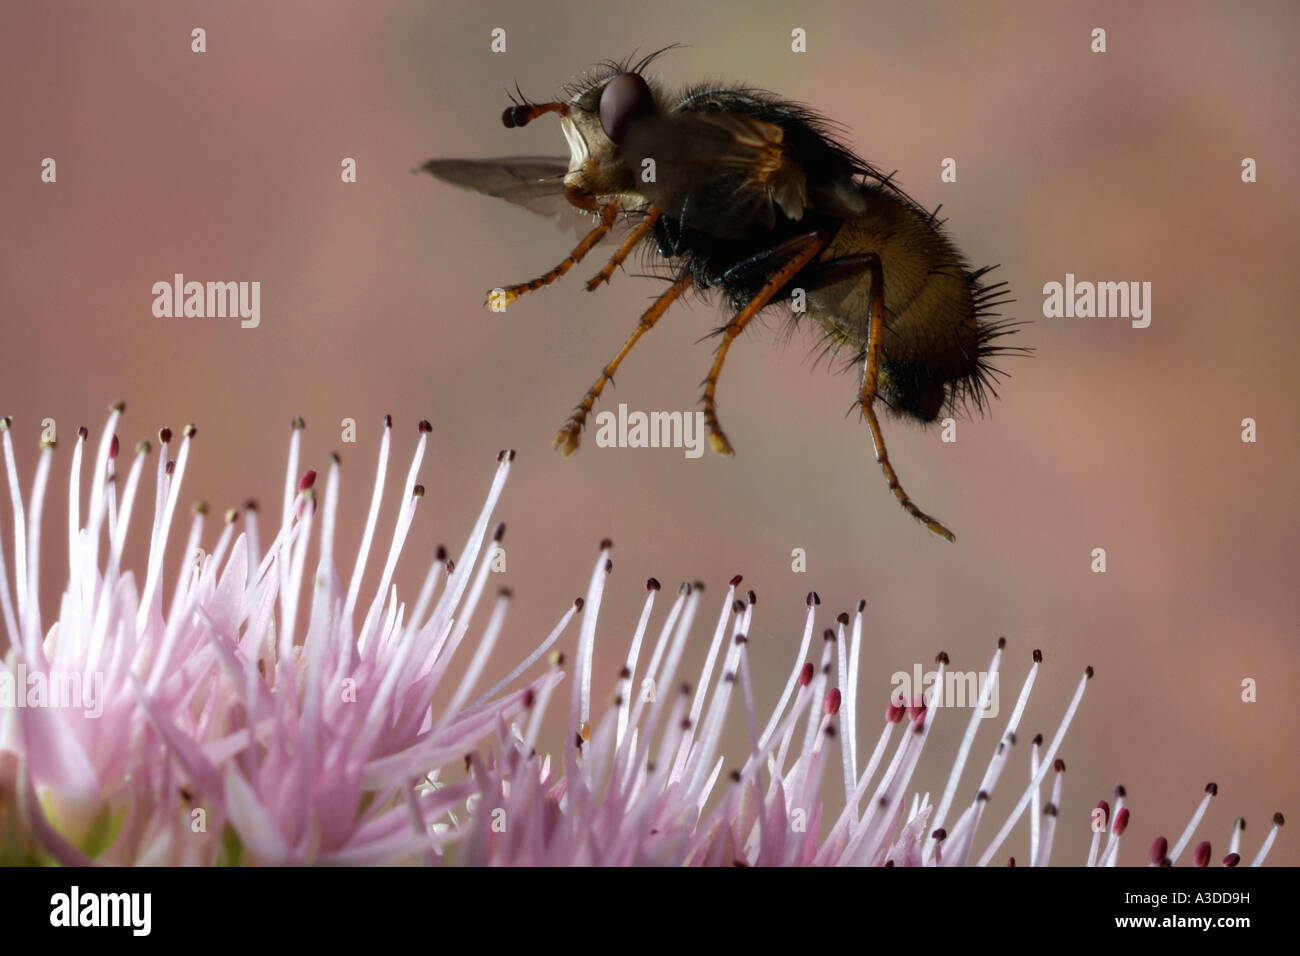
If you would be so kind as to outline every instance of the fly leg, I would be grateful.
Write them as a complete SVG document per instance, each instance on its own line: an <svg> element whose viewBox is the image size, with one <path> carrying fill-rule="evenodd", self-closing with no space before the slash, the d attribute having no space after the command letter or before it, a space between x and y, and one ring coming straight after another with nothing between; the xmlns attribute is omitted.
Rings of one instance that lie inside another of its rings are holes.
<svg viewBox="0 0 1300 956"><path fill-rule="evenodd" d="M721 454L731 454L734 450L722 430L718 419L715 398L718 379L730 346L756 314L810 262L829 243L829 237L820 232L812 232L803 236L797 252L775 273L748 303L722 330L722 340L718 347L713 364L704 382L703 398L705 419L709 429L709 442L714 451Z"/></svg>
<svg viewBox="0 0 1300 956"><path fill-rule="evenodd" d="M528 282L507 286L489 293L488 305L494 305L500 301L502 308L511 304L521 295L541 288L554 282L564 275L592 249L607 234L614 224L619 210L618 203L610 203L600 209L600 219L596 226L586 235L563 261L543 275Z"/></svg>
<svg viewBox="0 0 1300 956"><path fill-rule="evenodd" d="M625 261L635 247L654 227L661 215L661 210L652 204L646 211L644 220L635 227L615 253L597 275L588 280L586 287L588 291L594 291L603 282L608 282L617 268Z"/></svg>
<svg viewBox="0 0 1300 956"><path fill-rule="evenodd" d="M871 275L871 283L868 325L868 339L860 389L860 403L872 435L876 458L881 467L890 489L906 511L923 524L933 533L950 541L955 541L955 536L942 523L923 512L914 504L902 486L890 462L886 446L874 408L881 360L885 309L883 270L879 257L872 253L867 259L866 265Z"/></svg>
<svg viewBox="0 0 1300 956"><path fill-rule="evenodd" d="M579 446L581 434L586 418L603 389L611 380L623 360L643 335L653 327L668 308L692 283L691 273L686 273L676 280L643 314L638 325L618 352L606 366L566 424L554 438L553 444L566 457L572 454Z"/></svg>

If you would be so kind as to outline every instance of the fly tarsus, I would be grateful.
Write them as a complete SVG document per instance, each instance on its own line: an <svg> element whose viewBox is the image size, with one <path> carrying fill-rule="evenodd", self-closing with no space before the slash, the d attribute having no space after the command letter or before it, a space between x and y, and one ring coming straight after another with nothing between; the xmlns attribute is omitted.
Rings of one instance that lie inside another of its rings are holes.
<svg viewBox="0 0 1300 956"><path fill-rule="evenodd" d="M571 417L554 438L552 443L566 458L576 451L580 443L580 437L588 415L606 385L612 382L613 376L622 362L643 335L652 329L668 308L693 282L691 273L683 273L670 287L661 294L642 315L638 324L619 351L604 368L600 376L587 392Z"/></svg>
<svg viewBox="0 0 1300 956"><path fill-rule="evenodd" d="M556 281L563 276L587 254L609 231L615 223L619 208L618 203L610 203L601 208L601 215L597 224L559 264L544 274L527 282L510 285L489 291L485 305L496 311L502 311L525 293L535 291ZM495 305L499 300L500 306Z"/></svg>
<svg viewBox="0 0 1300 956"><path fill-rule="evenodd" d="M878 391L879 375L883 349L885 302L883 268L878 255L870 254L865 263L871 274L867 345L859 396L860 406L870 429L876 458L888 483L889 488L904 509L934 534L955 543L955 536L948 528L916 506L902 486L888 456L888 452L874 407Z"/></svg>

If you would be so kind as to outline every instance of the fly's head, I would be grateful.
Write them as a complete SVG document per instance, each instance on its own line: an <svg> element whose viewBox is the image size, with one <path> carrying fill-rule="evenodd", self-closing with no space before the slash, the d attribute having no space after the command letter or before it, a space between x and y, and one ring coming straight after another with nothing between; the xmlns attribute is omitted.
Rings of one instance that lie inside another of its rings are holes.
<svg viewBox="0 0 1300 956"><path fill-rule="evenodd" d="M666 93L655 80L648 79L641 73L657 53L634 64L610 62L563 90L563 100L538 105L521 97L503 113L503 124L510 128L525 125L546 112L560 113L561 128L570 152L569 168L564 180L570 201L583 208L595 210L601 203L616 200L624 210L644 209L650 202L637 188L640 171L629 166L621 147L629 129L640 120L668 111Z"/></svg>

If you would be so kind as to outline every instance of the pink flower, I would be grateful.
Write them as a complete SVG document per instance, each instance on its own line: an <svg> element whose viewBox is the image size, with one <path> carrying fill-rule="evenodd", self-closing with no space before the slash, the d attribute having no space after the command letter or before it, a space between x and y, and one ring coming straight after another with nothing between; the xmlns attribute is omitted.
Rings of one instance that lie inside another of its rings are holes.
<svg viewBox="0 0 1300 956"><path fill-rule="evenodd" d="M1049 743L1037 736L1030 745L1031 782L981 851L974 850L984 811L1012 754L1019 724L1043 658L1036 650L1014 706L966 803L955 800L988 700L972 709L937 807L927 795L907 797L909 783L935 722L946 708L890 702L880 735L863 762L855 732L856 683L866 601L825 633L817 662L808 659L820 599L811 592L803 638L784 692L765 721L756 713L746 652L756 595L737 600L740 576L731 580L703 669L695 684L675 683L682 652L700 603L700 585L683 585L661 625L639 694L637 666L660 584L653 580L610 706L592 726L589 710L591 643L609 555L604 544L589 592L570 703L562 778L550 758L536 753L537 728L552 695L527 696L528 730L498 733L498 758L470 757L478 794L463 854L473 864L571 865L779 865L964 866L1003 862L1005 840L1028 809L1031 841L1020 863L1049 864L1066 769L1058 750L1084 696L1093 669L1084 672ZM1114 821L1105 803L1088 818L1095 834L1087 865L1116 865L1129 814L1119 787ZM724 716L740 698L750 748L728 766L718 749ZM1172 863L1187 844L1217 789L1213 784L1168 860ZM1283 821L1280 813L1253 864L1262 863ZM999 640L987 673L998 674L1006 641ZM1235 865L1240 826L1235 825L1227 865ZM1196 865L1207 865L1209 843L1197 848ZM839 775L843 800L828 799ZM936 658L940 687L948 657ZM723 670L706 692L719 659ZM1046 803L1041 789L1053 776Z"/></svg>
<svg viewBox="0 0 1300 956"><path fill-rule="evenodd" d="M123 478L119 473L117 405L97 447L84 516L80 481L88 434L81 428L73 451L68 518L69 571L56 622L45 627L38 598L45 491L55 450L43 446L29 498L21 494L9 420L0 423L12 506L11 557L0 539L0 862L144 864L465 862L470 864L959 865L1004 862L1011 830L1029 813L1029 843L1021 863L1049 864L1066 768L1058 753L1093 672L1083 673L1051 739L1030 743L1030 778L1007 817L981 825L991 795L1014 752L1019 723L1042 661L1037 651L980 777L961 783L993 690L980 691L938 803L908 790L930 733L948 708L931 696L892 701L871 752L856 737L857 686L865 601L812 647L820 599L809 593L805 628L784 692L770 712L756 708L746 650L757 598L733 578L722 603L702 670L692 683L680 682L684 652L701 606L703 585L682 585L658 627L650 627L661 588L653 578L609 706L594 711L592 661L611 545L603 541L585 600L566 602L556 626L532 654L484 691L489 660L505 622L509 592L486 602L491 517L515 456L502 452L483 508L455 562L439 548L413 604L400 602L391 582L424 491L416 481L431 427L422 421L387 548L374 551L392 444L387 419L366 526L345 587L333 554L340 468L335 457L318 492L316 472L299 470L300 419L294 422L279 523L264 548L256 505L228 513L215 543L202 552L207 509L195 507L180 566L168 588L162 567L196 430L161 431L152 516L136 503L150 447L142 441ZM1088 818L1094 832L1088 865L1115 865L1130 814L1120 787L1114 810L1103 801ZM1152 864L1175 863L1187 848L1217 788L1212 784L1176 845L1159 838L1147 854ZM749 744L737 758L721 755L726 716L743 709ZM141 574L120 567L126 538L149 529L149 555ZM544 716L567 695L567 734L543 752ZM569 684L556 646L579 611L582 615ZM378 566L380 582L367 603L361 600L362 573ZM1253 863L1263 862L1283 821L1279 813ZM999 642L985 675L1000 675L1005 642ZM1223 862L1239 862L1240 820ZM1207 866L1212 850L1202 841L1192 862ZM548 652L551 665L539 676L525 677ZM936 672L942 687L948 656L939 654ZM449 703L432 707L439 688L448 688Z"/></svg>
<svg viewBox="0 0 1300 956"><path fill-rule="evenodd" d="M174 585L164 605L162 556L168 542L195 431L186 427L177 449L169 430L162 429L148 564L142 579L118 566L150 448L142 441L118 496L118 406L113 410L95 461L87 521L80 521L79 478L87 433L80 431L73 455L69 520L70 573L56 624L43 631L37 594L42 508L53 448L42 449L27 515L19 492L10 431L3 435L14 509L15 601L2 565L0 595L8 641L5 674L94 676L104 695L95 708L13 706L0 709L0 759L9 756L10 791L35 848L59 862L164 863L378 863L422 855L435 856L452 835L429 827L471 792L468 785L416 792L418 778L461 755L555 676L473 706L466 702L501 628L507 598L498 597L448 708L434 713L430 701L463 643L485 588L487 565L479 562L490 518L514 456L503 453L485 506L456 564L437 554L414 607L399 604L388 586L424 491L415 480L430 428L423 422L378 588L358 616L361 576L371 558L391 444L391 428L385 429L368 525L346 589L332 555L340 469L334 460L319 498L311 470L298 479L299 421L293 432L280 526L263 552L255 505L244 508L245 530L234 534L240 513L230 512L209 554L199 550L207 509L196 507ZM295 616L305 580L311 592L309 619L301 627ZM317 565L308 572L308 545L320 520Z"/></svg>

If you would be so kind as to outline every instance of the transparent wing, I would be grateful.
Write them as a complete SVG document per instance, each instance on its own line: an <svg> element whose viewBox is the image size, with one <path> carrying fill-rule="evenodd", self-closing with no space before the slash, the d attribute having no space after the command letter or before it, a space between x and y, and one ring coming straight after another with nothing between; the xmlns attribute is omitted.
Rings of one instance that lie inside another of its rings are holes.
<svg viewBox="0 0 1300 956"><path fill-rule="evenodd" d="M567 200L563 180L569 165L567 159L556 157L501 157L476 160L434 159L424 163L420 169L445 182L501 199L553 220L573 230L576 235L585 235L595 225L594 220Z"/></svg>

